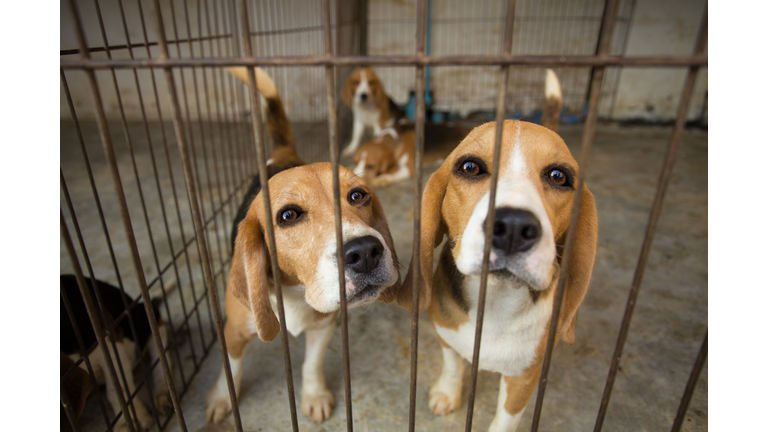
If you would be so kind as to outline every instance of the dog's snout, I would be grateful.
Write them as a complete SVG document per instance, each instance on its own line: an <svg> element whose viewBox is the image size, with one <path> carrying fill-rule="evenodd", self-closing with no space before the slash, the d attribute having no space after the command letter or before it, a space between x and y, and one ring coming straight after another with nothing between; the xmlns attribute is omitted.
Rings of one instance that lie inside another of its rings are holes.
<svg viewBox="0 0 768 432"><path fill-rule="evenodd" d="M493 230L492 246L508 254L512 254L529 250L541 237L541 225L537 217L529 211L525 210L509 208L497 208Z"/></svg>
<svg viewBox="0 0 768 432"><path fill-rule="evenodd" d="M345 267L357 273L367 273L375 269L378 265L384 253L384 248L381 242L375 236L364 236L350 241L345 244Z"/></svg>
<svg viewBox="0 0 768 432"><path fill-rule="evenodd" d="M361 93L360 95L360 99L362 102L366 102L368 98L368 93Z"/></svg>

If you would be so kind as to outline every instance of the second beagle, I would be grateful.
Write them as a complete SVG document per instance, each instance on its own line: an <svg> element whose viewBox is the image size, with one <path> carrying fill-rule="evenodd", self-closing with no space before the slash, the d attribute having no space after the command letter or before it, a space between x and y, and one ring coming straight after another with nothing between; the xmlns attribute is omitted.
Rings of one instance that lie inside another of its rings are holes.
<svg viewBox="0 0 768 432"><path fill-rule="evenodd" d="M395 129L398 122L406 119L404 113L385 93L382 83L371 68L356 68L348 77L342 92L342 100L353 110L353 129L351 141L347 147L343 150L342 155L352 156L360 145L366 129L372 129L376 137L381 136L385 131L394 134L395 141L399 138Z"/></svg>
<svg viewBox="0 0 768 432"><path fill-rule="evenodd" d="M504 124L492 240L479 368L501 374L497 409L490 431L514 431L536 386L544 356L553 306L553 292L559 278L566 278L564 297L557 327L558 336L570 345L574 344L576 313L587 291L596 252L597 222L595 199L584 185L578 226L568 226L575 189L579 176L579 167L563 140L551 130L531 123L507 120ZM462 394L463 358L472 361L484 245L496 122L490 122L474 129L429 179L423 195L420 268L410 267L397 302L407 309L411 308L411 289L414 278L420 278L419 310L427 309L429 318L436 328L443 354L443 370L429 392L429 407L435 415L444 415L459 408ZM576 229L573 257L568 274L560 274L560 261L566 233ZM445 236L447 240L439 258L437 268L433 272L433 252Z"/></svg>
<svg viewBox="0 0 768 432"><path fill-rule="evenodd" d="M335 400L325 381L322 367L325 351L333 332L340 301L333 200L331 163L303 164L296 154L289 126L272 81L262 72L257 81L260 90L267 99L269 128L275 144L268 168L270 176L269 187L273 214L265 213L259 184L254 180L235 221L233 257L226 289L226 322L224 331L236 393L240 394L244 353L250 341L257 336L264 341L272 341L281 329L276 314L277 300L274 283L277 278L282 287L287 332L295 336L306 333L306 353L302 369L301 412L317 423L329 419ZM399 286L398 260L381 204L372 188L346 168L339 166L340 176L342 225L347 305L351 308L380 300L391 303ZM224 370L207 394L205 413L208 421L219 423L232 411ZM271 251L265 240L265 220L273 219L276 249ZM279 268L272 268L270 256L277 253Z"/></svg>
<svg viewBox="0 0 768 432"><path fill-rule="evenodd" d="M411 129L400 134L387 132L364 144L354 155L354 173L360 175L373 186L377 187L386 186L398 181L414 177L415 168L415 132Z"/></svg>

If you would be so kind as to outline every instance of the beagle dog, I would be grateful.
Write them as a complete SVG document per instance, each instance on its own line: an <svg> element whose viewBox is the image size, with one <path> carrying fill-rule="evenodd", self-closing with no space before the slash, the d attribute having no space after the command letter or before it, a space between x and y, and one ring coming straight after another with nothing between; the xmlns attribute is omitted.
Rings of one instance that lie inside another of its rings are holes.
<svg viewBox="0 0 768 432"><path fill-rule="evenodd" d="M110 342L108 347L114 368L120 377L118 357L127 383L127 390L123 387L126 383L120 382L121 390L126 401L136 391L133 376L133 367L139 360L137 354L148 350L150 366L160 358L155 344L151 339L152 335L144 303L139 303L130 308L130 314L134 325L132 329L127 317L120 322L114 330L116 354ZM60 285L65 294L75 317L74 324L69 318L63 297L60 300L60 352L75 361L82 355L77 338L78 333L85 347L94 347L98 342L76 279L75 275L60 275ZM134 299L123 295L119 288L102 281L85 278L89 290L94 299L97 291L103 302L108 321L104 325L109 325L126 310L124 305L133 303ZM108 366L101 350L97 348L88 353L88 359L92 366L98 385L106 385L107 398L116 415L121 410L118 400L117 391L110 380L106 378ZM155 407L163 409L171 407L169 394L162 371L158 364L152 371ZM133 402L138 423L145 431L153 425L153 419L140 399L136 397ZM162 295L153 295L152 307L157 318L159 331L164 346L167 347L167 329L161 317L159 306L163 299ZM124 414L115 425L116 431L128 431ZM175 281L166 286L166 294L176 286ZM87 367L84 362L78 366L85 372Z"/></svg>
<svg viewBox="0 0 768 432"><path fill-rule="evenodd" d="M306 333L306 353L302 369L301 412L317 423L329 419L335 400L325 381L322 367L325 351L333 333L340 302L335 230L331 165L327 163L301 165L279 97L272 81L263 73L256 79L261 93L267 100L267 118L274 145L269 167L269 188L273 214L265 213L259 184L254 182L234 223L234 250L226 290L226 322L224 331L236 394L240 394L245 348L256 335L263 341L272 341L280 330L274 281L278 277L282 287L287 332L295 336ZM382 206L374 191L360 178L344 167L340 167L341 207L347 306L351 308L380 300L391 304L400 285L397 258ZM207 421L219 423L233 410L223 370L207 395L205 412ZM265 220L272 217L277 251L271 250L265 240ZM279 268L272 268L270 255L276 252Z"/></svg>
<svg viewBox="0 0 768 432"><path fill-rule="evenodd" d="M566 278L564 296L556 333L569 345L573 345L577 310L587 291L596 252L597 220L595 199L584 185L578 226L568 226L576 186L579 179L579 167L563 140L550 129L527 122L506 120L504 124L487 288L487 299L478 368L502 374L497 409L489 431L514 431L536 386L544 356L553 306L553 292L559 278ZM420 268L410 268L398 296L398 304L411 310L413 279L419 277L419 310L425 309L438 334L443 356L442 372L429 391L429 406L434 415L445 415L460 407L462 394L463 358L472 361L487 214L496 123L492 122L475 128L448 157L428 181L423 195ZM568 274L559 273L562 250L568 230L576 230L573 257ZM437 268L433 272L433 253L444 237L448 238L439 257ZM557 100L559 93L548 79L547 93Z"/></svg>
<svg viewBox="0 0 768 432"><path fill-rule="evenodd" d="M399 134L399 139L397 133L388 131L361 146L355 154L354 159L355 166L353 170L356 174L361 176L370 184L375 187L387 186L398 181L413 178L415 171L415 133L412 129Z"/></svg>
<svg viewBox="0 0 768 432"><path fill-rule="evenodd" d="M387 133L392 134L395 141L399 139L398 133L395 128L399 122L407 122L404 112L387 96L379 79L371 68L356 68L348 77L342 92L342 100L353 110L353 129L351 141L343 151L341 155L352 156L360 145L365 129L373 129L375 138Z"/></svg>

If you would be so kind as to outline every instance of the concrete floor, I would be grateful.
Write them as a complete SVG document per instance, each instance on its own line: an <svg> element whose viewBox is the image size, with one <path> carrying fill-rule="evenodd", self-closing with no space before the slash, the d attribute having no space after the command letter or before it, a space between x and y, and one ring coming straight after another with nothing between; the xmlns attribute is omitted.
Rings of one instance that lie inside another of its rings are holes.
<svg viewBox="0 0 768 432"><path fill-rule="evenodd" d="M708 301L707 242L707 133L689 130L683 134L680 151L643 282L604 428L608 431L668 431L707 326ZM597 199L599 223L598 251L590 289L580 311L574 348L560 343L555 351L540 426L543 431L587 431L593 428L670 131L666 128L624 128L600 125L595 138L587 183ZM350 310L349 325L354 427L358 431L407 430L408 420L410 313L394 305L377 304L364 310ZM268 343L254 341L247 351L240 406L245 431L291 430L280 338ZM217 345L212 338L205 303L201 302L200 326L194 314L187 327L181 329L177 352L183 364L176 372L177 389L184 390L178 370L184 370L187 381L195 368L190 347L194 345L198 362L205 346L213 346L181 399L187 428L192 431L235 431L232 416L218 426L205 424L204 397L222 367ZM61 122L61 161L96 276L116 283L71 123ZM447 417L433 417L427 406L428 389L439 373L442 361L435 332L424 312L420 317L416 430L463 430L467 405ZM126 289L137 296L136 282L123 234L108 168L104 163L95 125L82 125ZM404 272L410 259L412 243L412 182L407 181L379 191ZM142 125L130 125L159 262L162 267L171 257L155 186ZM177 254L181 244L181 225L188 241L193 232L172 127L166 126L182 220L177 222L165 158L158 149L159 178L170 220L169 231ZM158 274L119 123L112 130L130 211L148 280ZM346 429L340 333L338 328L325 359L326 379L338 402L331 419L317 426L299 413L298 419L301 431L334 431ZM474 420L474 430L487 430L495 411L499 381L495 373L479 373ZM707 431L707 369L705 365L683 426L686 431ZM195 244L189 248L189 268L181 256L179 269L181 292L189 309L193 299L188 269L198 297L204 291ZM215 271L226 271L226 242L216 243L216 234L229 238L230 210L208 229ZM299 396L304 348L303 337L290 338L296 392ZM92 396L81 421L88 430L104 430L97 404ZM561 134L578 160L581 127L562 127ZM298 140L327 135L323 126L294 125ZM170 295L171 321L180 327L183 319L179 294ZM220 154L220 172L237 173L237 158ZM308 160L324 159L323 147L301 148L300 153ZM519 430L529 429L535 400L529 403ZM203 199L219 201L214 188L203 182ZM72 271L64 246L61 245L61 273ZM149 129L156 143L161 143L161 128L156 124ZM230 186L238 182L222 175L222 184ZM174 417L164 430L178 430ZM467 367L464 394L466 398L469 371ZM171 269L164 281L175 278ZM425 170L425 181L435 168ZM216 280L221 295L222 277Z"/></svg>

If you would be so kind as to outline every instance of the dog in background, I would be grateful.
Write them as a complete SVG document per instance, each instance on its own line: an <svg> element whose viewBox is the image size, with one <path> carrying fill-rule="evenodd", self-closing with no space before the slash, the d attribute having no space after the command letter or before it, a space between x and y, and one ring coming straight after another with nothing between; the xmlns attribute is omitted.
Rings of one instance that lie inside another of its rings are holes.
<svg viewBox="0 0 768 432"><path fill-rule="evenodd" d="M277 303L274 281L279 278L283 292L286 330L295 336L306 333L306 353L302 369L301 412L318 424L329 418L335 401L325 382L323 364L326 348L334 331L340 300L334 220L332 169L329 163L303 164L297 155L291 132L275 84L261 71L257 83L267 109L267 121L274 146L268 167L270 196L274 214L264 214L260 183L254 180L240 208L233 227L234 251L226 291L226 322L224 330L236 393L240 394L245 349L256 335L263 341L272 341L281 329L276 315ZM346 168L339 167L342 198L342 223L347 304L350 308L378 301L393 302L399 286L398 260L381 204L372 188ZM205 412L207 421L220 423L233 410L223 368L221 374L207 394ZM264 226L267 218L273 219L279 269L271 266L270 254L274 253L265 242ZM239 77L247 76L243 67L233 71Z"/></svg>
<svg viewBox="0 0 768 432"><path fill-rule="evenodd" d="M349 75L342 92L342 100L353 110L353 128L351 141L343 151L341 155L352 156L361 144L365 129L372 129L375 138L387 133L392 133L395 140L399 140L398 133L395 128L400 123L407 123L408 121L403 112L387 95L379 78L370 68L357 68Z"/></svg>
<svg viewBox="0 0 768 432"><path fill-rule="evenodd" d="M354 156L354 173L361 176L370 184L375 187L387 186L395 182L413 177L415 172L415 132L411 129L399 134L386 131L360 147Z"/></svg>
<svg viewBox="0 0 768 432"><path fill-rule="evenodd" d="M487 303L478 368L502 374L496 414L489 431L515 431L530 397L535 389L543 361L552 313L554 288L559 278L566 278L562 308L556 329L558 336L571 346L574 342L577 311L587 291L595 257L597 241L597 217L594 197L585 184L580 205L580 217L576 226L568 226L576 187L579 178L579 167L563 140L550 129L527 122L506 120L504 124L487 289ZM412 262L398 297L398 305L411 310L411 291L414 278L420 278L419 310L425 309L438 334L443 356L442 372L429 391L429 406L434 415L444 415L460 408L464 365L462 358L472 360L482 264L496 122L491 122L475 128L429 179L423 194L420 268L414 268ZM566 234L576 229L573 257L568 274L560 274L560 262ZM560 91L555 74L548 70L546 90L549 102L559 105ZM445 236L446 240L436 268L433 272L433 252ZM560 111L550 106L543 123L556 125L557 120L549 117Z"/></svg>
<svg viewBox="0 0 768 432"><path fill-rule="evenodd" d="M122 388L125 383L120 383L125 401L136 391L133 376L133 368L139 359L137 353L148 350L150 359L149 364L153 364L160 358L155 344L151 339L151 331L144 303L139 303L129 310L136 332L134 333L126 316L114 330L116 353L109 342L108 347L114 368L119 372L118 357L129 389ZM77 329L85 347L90 348L98 342L76 279L75 275L60 275L60 286L65 293L75 318L74 324L69 318L63 298L60 299L60 351L74 361L82 354L77 339ZM134 300L122 294L119 288L102 281L85 278L89 290L95 300L96 289L103 302L108 322L102 324L108 326L125 311L125 304L130 305ZM106 392L107 398L115 413L121 412L116 391L110 379L106 379L108 366L100 348L96 348L88 354L98 385L106 384ZM152 373L155 406L164 409L171 406L169 394L161 368L157 366ZM146 430L152 426L153 420L146 408L139 398L134 398L133 403L135 408L138 424ZM167 347L167 329L161 317L159 306L164 299L162 295L153 295L152 307L157 318L159 331L164 347ZM117 422L115 429L119 431L128 430L124 414ZM166 294L176 286L175 281L166 286ZM86 366L84 362L79 365L85 372Z"/></svg>

